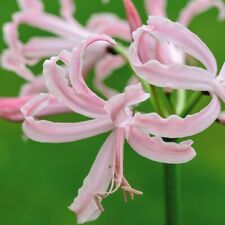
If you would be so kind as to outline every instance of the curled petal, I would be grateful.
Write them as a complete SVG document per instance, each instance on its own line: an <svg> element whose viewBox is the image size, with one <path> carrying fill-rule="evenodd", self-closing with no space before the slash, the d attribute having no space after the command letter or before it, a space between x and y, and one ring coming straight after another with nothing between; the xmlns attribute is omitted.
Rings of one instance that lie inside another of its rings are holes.
<svg viewBox="0 0 225 225"><path fill-rule="evenodd" d="M70 81L76 92L81 93L88 93L89 95L93 95L93 93L87 86L85 80L84 82L84 77L82 73L83 71L83 61L85 61L83 57L88 47L97 43L102 43L110 45L115 45L115 41L108 36L104 35L93 35L85 40L82 45L81 45L73 50L71 56L71 62L69 67L70 69ZM95 95L95 98L99 98Z"/></svg>
<svg viewBox="0 0 225 225"><path fill-rule="evenodd" d="M15 55L18 55L13 51L8 49L3 52L1 56L1 66L5 69L10 70L15 72L20 76L26 80L31 81L31 82L35 80L35 78L33 74L24 64L24 63L20 58L16 58Z"/></svg>
<svg viewBox="0 0 225 225"><path fill-rule="evenodd" d="M120 19L116 16L113 14L107 13L104 13L100 14L96 14L92 16L88 22L87 27L90 31L100 34L104 34L114 37L120 38L127 41L130 41L131 39L130 29L128 23L125 21Z"/></svg>
<svg viewBox="0 0 225 225"><path fill-rule="evenodd" d="M208 128L217 118L220 112L220 103L216 95L213 95L212 100L209 105L199 112L193 115L189 115L184 118L174 115L170 116L166 119L162 118L156 113L142 114L136 114L133 121L132 125L145 132L146 133L150 133L154 135L163 137L172 138L180 138L197 134Z"/></svg>
<svg viewBox="0 0 225 225"><path fill-rule="evenodd" d="M219 20L224 20L225 18L225 5L223 1L221 0L191 0L187 5L181 12L180 17L178 21L179 21L186 26L188 26L194 17L197 16L202 13L213 7L215 7L217 8L219 12L219 17L218 15Z"/></svg>
<svg viewBox="0 0 225 225"><path fill-rule="evenodd" d="M41 112L44 112L46 115L46 109L50 108L53 112L58 103L50 99L48 95L44 94L40 94L40 95L28 102L23 106L22 111L25 117L25 121L23 124L23 129L26 135L33 140L40 142L59 143L69 142L79 140L106 132L112 129L114 124L108 119L104 119L104 118L75 123L60 123L52 122L44 120L35 120L35 117L40 116Z"/></svg>
<svg viewBox="0 0 225 225"><path fill-rule="evenodd" d="M149 94L148 94L144 92L140 83L138 83L138 84L130 86L126 88L124 93L113 96L112 98L107 101L105 108L106 110L109 114L112 120L117 126L121 127L126 126L128 122L130 122L133 116L133 112L130 109L130 107L138 104L142 102L143 102L149 98Z"/></svg>
<svg viewBox="0 0 225 225"><path fill-rule="evenodd" d="M161 16L166 17L166 10L165 12L166 6L166 1L164 0L145 0L145 5L149 16L150 15Z"/></svg>
<svg viewBox="0 0 225 225"><path fill-rule="evenodd" d="M182 65L180 64L174 64L168 65L162 64L156 60L152 60L145 64L142 64L133 57L132 59L132 66L135 71L141 78L145 80L151 84L161 87L177 89L187 89L201 91L206 91L213 92L212 84L214 81L214 79L207 71L200 68ZM133 55L133 53L130 54Z"/></svg>
<svg viewBox="0 0 225 225"><path fill-rule="evenodd" d="M88 175L85 179L83 185L80 189L77 197L69 208L77 214L78 223L82 223L90 221L97 219L103 210L101 206L101 201L102 199L100 193L106 193L113 178L115 166L115 152L123 151L123 144L124 140L120 135L119 139L115 130L108 138L100 150L96 159Z"/></svg>
<svg viewBox="0 0 225 225"><path fill-rule="evenodd" d="M121 68L124 64L125 63L123 58L120 56L115 56L108 54L96 64L95 71L94 83L97 89L103 93L108 99L118 93L117 91L109 87L108 87L104 84L104 80L116 69L117 69Z"/></svg>
<svg viewBox="0 0 225 225"><path fill-rule="evenodd" d="M202 42L200 38L185 27L181 24L174 22L162 17L150 16L148 21L148 25L141 28L134 36L135 41L134 46L136 47L140 44L139 40L143 33L147 32L149 33L158 39L163 42L169 42L173 44L192 56L199 60L206 68L211 74L215 76L217 72L217 68L216 61L213 55L206 45Z"/></svg>
<svg viewBox="0 0 225 225"><path fill-rule="evenodd" d="M165 142L159 137L152 137L139 131L138 129L131 127L127 134L128 142L133 149L139 154L149 159L159 162L167 163L172 164L176 164L188 162L194 158L196 154L194 150L191 146L192 145L192 141L185 141L178 144L176 143L169 142Z"/></svg>
<svg viewBox="0 0 225 225"><path fill-rule="evenodd" d="M79 94L71 87L68 79L67 78L66 70L57 64L58 59L57 57L53 57L49 60L48 60L44 63L44 67L43 74L45 78L47 88L58 100L67 106L73 111L92 118L98 117L105 116L106 114L104 107L105 104L103 100L101 102L98 98L98 101L92 102L96 98L92 96L94 95L84 94L86 93Z"/></svg>
<svg viewBox="0 0 225 225"><path fill-rule="evenodd" d="M216 61L212 53L208 48L207 46L199 37L189 30L184 26L178 23L175 23L165 18L160 17L150 16L148 21L148 25L149 25L151 34L157 38L161 41L165 41L170 42L184 51L185 51L203 63L203 64L207 69L207 70L215 76L217 72L217 66Z"/></svg>

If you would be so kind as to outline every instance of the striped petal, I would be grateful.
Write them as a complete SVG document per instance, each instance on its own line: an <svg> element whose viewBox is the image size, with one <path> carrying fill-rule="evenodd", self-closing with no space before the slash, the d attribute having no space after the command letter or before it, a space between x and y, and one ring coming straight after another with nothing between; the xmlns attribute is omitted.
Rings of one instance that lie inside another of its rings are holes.
<svg viewBox="0 0 225 225"><path fill-rule="evenodd" d="M70 83L67 77L67 70L61 66L57 65L58 57L53 57L44 63L44 67L43 74L45 78L47 88L48 88L49 92L57 98L59 102L61 102L71 109L71 110L75 112L92 118L105 116L106 114L104 107L104 101L96 100L95 96L93 95L83 93L79 94L75 91L73 87L70 86Z"/></svg>
<svg viewBox="0 0 225 225"><path fill-rule="evenodd" d="M97 219L100 215L103 210L98 204L98 201L100 205L102 200L98 198L101 196L101 193L106 193L113 178L115 166L115 156L116 152L122 152L123 150L124 137L117 135L115 130L107 139L100 150L94 163L88 175L85 179L83 185L79 190L78 195L75 199L73 203L70 207L71 210L77 214L78 223L83 223Z"/></svg>
<svg viewBox="0 0 225 225"><path fill-rule="evenodd" d="M220 111L220 103L216 95L213 95L212 100L209 105L199 112L192 115L189 115L184 118L174 115L170 116L165 119L161 117L156 113L142 114L135 114L132 125L137 128L147 133L152 134L158 136L170 138L180 138L194 135L199 133L203 131L209 127L216 120L219 115Z"/></svg>
<svg viewBox="0 0 225 225"><path fill-rule="evenodd" d="M89 120L84 122L72 123L62 123L52 122L44 120L36 120L35 117L40 116L41 112L45 114L50 110L57 113L56 107L60 105L53 99L53 100L46 94L41 94L25 104L22 109L25 118L25 122L23 124L23 130L26 135L33 140L40 142L56 143L60 143L76 141L103 133L108 131L112 129L113 125L110 120L105 118ZM60 110L59 106L57 110Z"/></svg>

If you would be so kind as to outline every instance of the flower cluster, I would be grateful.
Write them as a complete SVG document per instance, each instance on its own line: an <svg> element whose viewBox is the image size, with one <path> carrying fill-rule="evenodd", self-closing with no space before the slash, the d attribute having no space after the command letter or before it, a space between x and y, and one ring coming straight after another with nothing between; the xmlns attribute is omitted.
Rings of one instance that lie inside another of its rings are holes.
<svg viewBox="0 0 225 225"><path fill-rule="evenodd" d="M225 116L221 115L220 100L225 103L225 65L218 74L215 58L204 42L195 34L187 28L193 17L212 7L217 7L219 11L219 19L223 20L225 16L225 6L221 0L193 0L182 11L177 22L173 22L166 17L166 2L162 0L145 0L146 9L149 15L147 24L143 25L136 9L130 0L124 0L128 21L124 21L112 14L98 14L91 17L86 27L79 24L73 17L75 7L72 0L60 0L61 8L60 12L61 17L54 16L44 11L44 7L41 0L18 0L21 10L13 16L12 22L5 25L4 30L5 40L9 48L3 52L1 59L2 67L13 71L28 82L23 86L18 98L0 98L0 116L8 120L23 121L23 130L26 136L35 141L49 143L58 143L71 142L83 139L103 133L111 132L102 146L90 171L70 208L77 214L78 222L82 223L96 219L104 209L101 202L105 198L120 188L132 197L136 194L143 193L131 187L124 175L123 166L124 155L123 148L125 140L140 155L154 161L171 164L185 163L193 159L196 154L192 146L192 140L178 142L177 138L185 138L199 133L211 126L218 118L223 122ZM162 93L168 95L184 90L198 91L201 95L206 92L212 97L208 105L198 112L191 114L191 109L183 107L174 107L172 113L160 109L161 103L157 97L156 88L161 88ZM131 66L133 75L122 93L108 87L104 83L104 79L114 71L127 63ZM52 33L55 37L39 37L31 38L26 44L19 40L18 28L23 23ZM61 114L66 112L77 113L88 117L87 121L70 123L55 122L44 120L44 116L54 114ZM95 67L94 85L103 93L106 98L100 97L87 85L86 81L89 71ZM155 106L156 112L139 112L137 106L148 100ZM43 65L43 73L35 76L29 66L37 64L42 58L46 59ZM186 64L189 56L199 61L204 67ZM129 47L122 47L113 38L119 39L129 43Z"/></svg>

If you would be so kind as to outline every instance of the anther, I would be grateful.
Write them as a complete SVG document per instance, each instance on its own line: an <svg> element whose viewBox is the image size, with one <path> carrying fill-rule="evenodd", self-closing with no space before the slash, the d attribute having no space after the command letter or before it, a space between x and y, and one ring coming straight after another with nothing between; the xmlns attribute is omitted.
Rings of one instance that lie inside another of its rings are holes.
<svg viewBox="0 0 225 225"><path fill-rule="evenodd" d="M104 212L104 209L101 203L102 199L101 195L100 197L99 194L96 194L94 197L95 202L97 206L100 211Z"/></svg>

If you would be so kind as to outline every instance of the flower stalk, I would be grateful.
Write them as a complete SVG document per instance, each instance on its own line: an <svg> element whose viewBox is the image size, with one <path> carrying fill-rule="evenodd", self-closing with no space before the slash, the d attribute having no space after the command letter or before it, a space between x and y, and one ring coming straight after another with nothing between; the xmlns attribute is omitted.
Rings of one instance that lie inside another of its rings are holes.
<svg viewBox="0 0 225 225"><path fill-rule="evenodd" d="M180 225L181 223L181 207L180 184L180 170L179 165L165 164L164 165L164 177L165 197L165 225Z"/></svg>

